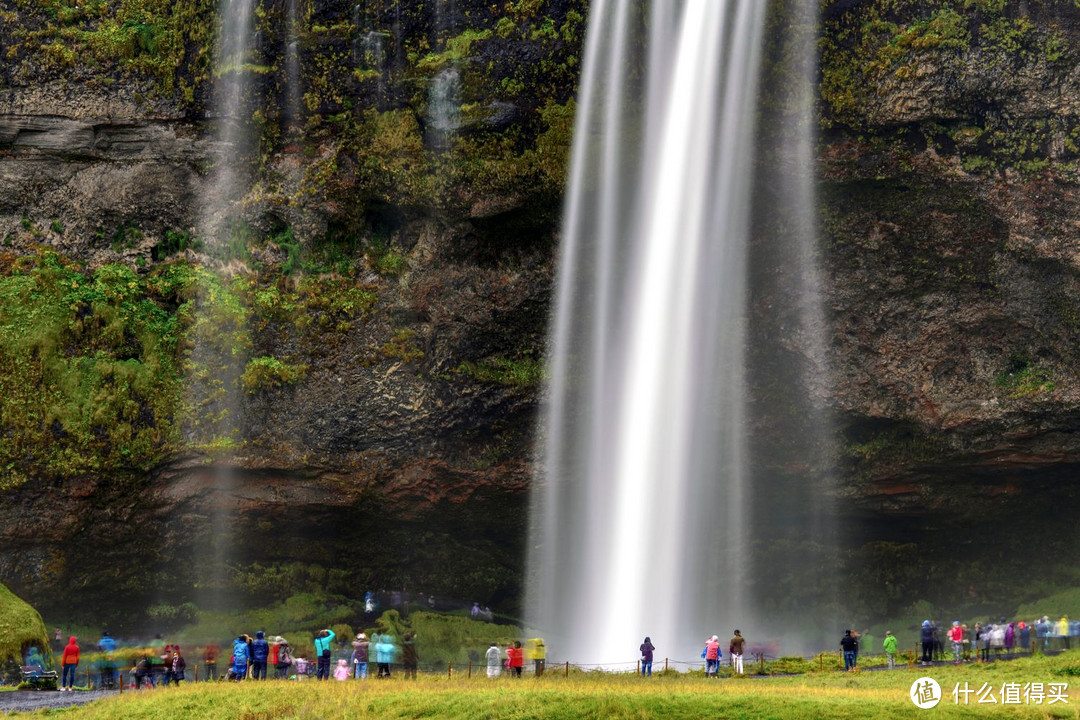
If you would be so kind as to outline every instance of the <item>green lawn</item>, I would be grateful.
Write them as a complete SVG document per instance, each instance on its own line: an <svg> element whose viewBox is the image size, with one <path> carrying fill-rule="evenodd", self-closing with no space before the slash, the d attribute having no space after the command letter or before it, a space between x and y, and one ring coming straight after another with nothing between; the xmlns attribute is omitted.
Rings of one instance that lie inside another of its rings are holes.
<svg viewBox="0 0 1080 720"><path fill-rule="evenodd" d="M346 718L459 718L480 720L490 718L747 718L910 718L924 712L929 716L1080 717L1080 691L1071 685L1080 683L1080 650L1057 658L1035 658L985 665L852 673L828 672L789 677L749 677L718 680L675 674L647 679L624 675L550 672L542 678L488 680L479 676L427 676L412 684L402 679L318 683L314 681L196 685L128 693L82 707L52 712L73 719L171 720L193 718L248 720ZM1068 703L979 705L973 692L968 706L954 704L952 691L957 682L977 691L986 683L999 698L1003 683L1068 683ZM918 710L908 697L912 682L925 675L939 681L944 695L936 709Z"/></svg>

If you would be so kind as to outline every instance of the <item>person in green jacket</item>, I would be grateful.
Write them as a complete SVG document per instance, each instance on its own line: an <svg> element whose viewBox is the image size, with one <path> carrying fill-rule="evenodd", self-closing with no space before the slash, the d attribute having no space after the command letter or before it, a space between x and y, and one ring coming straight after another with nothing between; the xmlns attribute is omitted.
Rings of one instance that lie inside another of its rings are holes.
<svg viewBox="0 0 1080 720"><path fill-rule="evenodd" d="M886 636L883 643L883 648L887 656L888 663L888 667L890 670L895 669L895 659L898 643L897 639L890 631L886 631Z"/></svg>

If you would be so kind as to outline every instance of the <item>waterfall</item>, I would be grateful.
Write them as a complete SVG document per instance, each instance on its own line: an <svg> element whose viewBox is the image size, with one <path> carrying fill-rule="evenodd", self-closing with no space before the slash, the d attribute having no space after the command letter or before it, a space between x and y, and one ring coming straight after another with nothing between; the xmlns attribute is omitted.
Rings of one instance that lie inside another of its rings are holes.
<svg viewBox="0 0 1080 720"><path fill-rule="evenodd" d="M301 76L299 38L299 21L298 0L287 0L285 68L286 124L286 133L298 137L302 131Z"/></svg>
<svg viewBox="0 0 1080 720"><path fill-rule="evenodd" d="M254 154L254 136L250 125L253 109L251 59L256 43L254 28L254 0L222 0L215 60L214 83L208 115L213 124L213 154L215 163L210 175L203 204L203 232L211 244L221 243L229 229L232 204L248 189L247 169Z"/></svg>
<svg viewBox="0 0 1080 720"><path fill-rule="evenodd" d="M533 495L526 603L529 624L548 635L551 650L574 662L610 664L636 657L637 642L649 634L663 656L695 660L706 636L756 625L747 591L750 523L746 431L747 258L761 38L767 3L757 0L655 0L646 14L632 0L598 0L591 5L559 262L539 473Z"/></svg>

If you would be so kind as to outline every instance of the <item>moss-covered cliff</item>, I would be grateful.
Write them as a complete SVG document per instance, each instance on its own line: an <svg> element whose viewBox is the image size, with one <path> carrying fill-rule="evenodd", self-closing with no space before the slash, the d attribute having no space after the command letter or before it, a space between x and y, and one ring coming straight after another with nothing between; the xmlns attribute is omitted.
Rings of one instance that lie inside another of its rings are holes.
<svg viewBox="0 0 1080 720"><path fill-rule="evenodd" d="M202 1L0 2L0 394L0 577L45 610L114 608L213 597L227 579L206 558L229 562L234 578L300 562L335 568L333 592L403 586L514 610L520 586L525 509L561 200L587 9L584 0L299 2L300 88L288 85L286 2L259 4L255 56L249 64L258 150L243 168L251 179L224 243L206 239L201 212L218 161L211 108L213 6ZM753 437L759 490L754 516L765 523L780 503L798 506L836 477L833 506L846 540L825 567L788 567L804 538L777 540L759 559L784 570L792 596L827 593L834 574L861 579L851 613L892 614L927 592L917 561L968 585L964 601L1025 597L1046 588L1013 584L1033 540L1057 554L1077 551L1066 524L1077 508L1071 481L1080 447L1076 441L1080 268L1076 253L1079 9L1050 0L832 0L821 3L820 26L805 26L793 0L773 2L755 218L753 338L772 350L752 357ZM781 118L796 109L794 35L817 36L817 196L825 309L804 333L792 319L794 267L772 267L786 220L773 210L792 201L778 187L789 157ZM807 449L802 430L824 417L839 439ZM805 384L805 400L791 400L810 366L830 371ZM300 118L286 112L295 91L302 100ZM1039 582L1071 582L1061 567Z"/></svg>

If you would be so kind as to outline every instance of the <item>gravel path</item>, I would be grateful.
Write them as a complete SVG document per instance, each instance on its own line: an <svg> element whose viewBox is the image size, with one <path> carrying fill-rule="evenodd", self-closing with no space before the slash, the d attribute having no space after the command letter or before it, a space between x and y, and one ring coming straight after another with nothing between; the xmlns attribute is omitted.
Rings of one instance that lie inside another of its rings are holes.
<svg viewBox="0 0 1080 720"><path fill-rule="evenodd" d="M45 708L59 708L85 704L117 693L113 691L78 691L68 692L23 690L21 691L0 692L0 713L7 713L28 712Z"/></svg>

